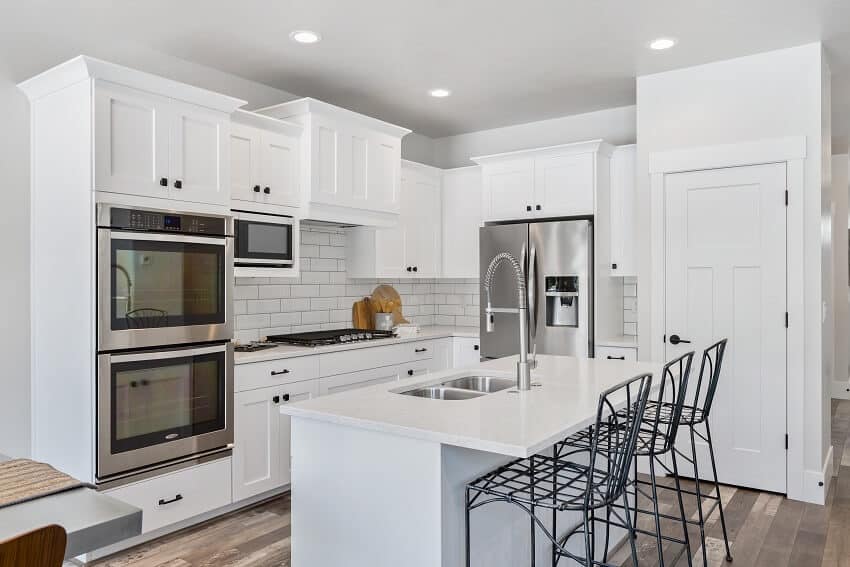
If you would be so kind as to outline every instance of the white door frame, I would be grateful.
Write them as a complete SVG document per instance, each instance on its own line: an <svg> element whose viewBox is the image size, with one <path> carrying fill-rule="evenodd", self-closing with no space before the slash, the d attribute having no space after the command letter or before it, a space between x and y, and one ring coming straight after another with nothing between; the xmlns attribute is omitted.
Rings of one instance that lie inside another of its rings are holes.
<svg viewBox="0 0 850 567"><path fill-rule="evenodd" d="M806 370L804 270L804 166L806 155L806 136L801 136L656 152L649 154L650 193L651 317L649 328L651 360L664 362L665 306L665 176L672 173L784 162L787 168L787 188L789 192L789 202L787 210L786 255L787 308L790 322L787 334L787 390L786 394L787 430L790 440L786 459L787 496L791 499L822 503L828 484L818 490L817 483L806 479L804 456L804 393ZM791 270L791 265L801 268Z"/></svg>

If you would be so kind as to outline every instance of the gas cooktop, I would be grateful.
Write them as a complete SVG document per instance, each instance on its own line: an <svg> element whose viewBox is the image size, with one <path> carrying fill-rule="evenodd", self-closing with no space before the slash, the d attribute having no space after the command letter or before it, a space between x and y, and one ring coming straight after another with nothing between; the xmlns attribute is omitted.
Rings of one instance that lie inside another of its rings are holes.
<svg viewBox="0 0 850 567"><path fill-rule="evenodd" d="M271 343L299 345L302 346L315 346L341 344L387 338L392 337L393 333L389 331L348 329L340 329L336 330L329 330L267 336L266 340Z"/></svg>

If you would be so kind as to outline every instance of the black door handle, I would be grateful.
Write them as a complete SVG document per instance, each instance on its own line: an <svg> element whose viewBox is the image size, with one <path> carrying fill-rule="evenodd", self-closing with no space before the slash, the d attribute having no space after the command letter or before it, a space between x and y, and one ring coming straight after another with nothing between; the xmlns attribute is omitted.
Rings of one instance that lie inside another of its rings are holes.
<svg viewBox="0 0 850 567"><path fill-rule="evenodd" d="M612 360L625 360L625 356L613 356L609 355L608 354L607 359Z"/></svg>
<svg viewBox="0 0 850 567"><path fill-rule="evenodd" d="M180 501L184 498L181 494L176 494L174 498L170 499L159 499L158 503L159 507L165 505Z"/></svg>
<svg viewBox="0 0 850 567"><path fill-rule="evenodd" d="M280 396L276 395L274 396L273 396L272 400L274 404L279 404L280 402Z"/></svg>
<svg viewBox="0 0 850 567"><path fill-rule="evenodd" d="M282 398L284 402L288 402L290 399L290 394L286 393L288 394L283 394Z"/></svg>
<svg viewBox="0 0 850 567"><path fill-rule="evenodd" d="M681 339L678 334L674 334L670 336L669 340L671 344L675 345L681 343L685 343L689 344L692 342L689 340Z"/></svg>
<svg viewBox="0 0 850 567"><path fill-rule="evenodd" d="M264 193L268 195L269 193L270 195L270 187L266 186L263 190Z"/></svg>
<svg viewBox="0 0 850 567"><path fill-rule="evenodd" d="M476 351L480 350L480 346L476 344L477 345L473 345L475 346L473 347L475 351Z"/></svg>
<svg viewBox="0 0 850 567"><path fill-rule="evenodd" d="M409 272L412 272L412 267L409 266L405 269Z"/></svg>
<svg viewBox="0 0 850 567"><path fill-rule="evenodd" d="M413 351L416 353L426 352L427 350L427 348L423 348L425 347L421 348L417 348Z"/></svg>
<svg viewBox="0 0 850 567"><path fill-rule="evenodd" d="M526 207L526 211L530 212L532 209L531 205L527 205Z"/></svg>
<svg viewBox="0 0 850 567"><path fill-rule="evenodd" d="M540 211L542 209L541 205L537 204L535 207L536 210Z"/></svg>
<svg viewBox="0 0 850 567"><path fill-rule="evenodd" d="M284 369L280 371L272 371L269 373L273 376L280 375L284 375L289 373L290 372L288 369Z"/></svg>
<svg viewBox="0 0 850 567"><path fill-rule="evenodd" d="M168 185L168 178L162 177L159 182L160 186L167 187Z"/></svg>
<svg viewBox="0 0 850 567"><path fill-rule="evenodd" d="M418 267L416 266L413 267L413 272L418 272Z"/></svg>
<svg viewBox="0 0 850 567"><path fill-rule="evenodd" d="M183 188L182 187L182 180L175 180L174 183L174 188L179 189Z"/></svg>
<svg viewBox="0 0 850 567"><path fill-rule="evenodd" d="M414 375L414 371L413 369L409 369L407 372L407 373L409 376L413 376Z"/></svg>
<svg viewBox="0 0 850 567"><path fill-rule="evenodd" d="M257 193L258 193L262 190L261 189L259 185L255 185L253 188L253 191Z"/></svg>

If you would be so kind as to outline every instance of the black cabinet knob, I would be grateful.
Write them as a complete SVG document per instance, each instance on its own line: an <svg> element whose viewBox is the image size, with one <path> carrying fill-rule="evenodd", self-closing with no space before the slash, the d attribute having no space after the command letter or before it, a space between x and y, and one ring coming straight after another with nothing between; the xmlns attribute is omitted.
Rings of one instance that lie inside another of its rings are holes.
<svg viewBox="0 0 850 567"><path fill-rule="evenodd" d="M413 267L413 272L417 272L418 271L418 267L416 266Z"/></svg>
<svg viewBox="0 0 850 567"><path fill-rule="evenodd" d="M616 263L612 263L611 266L611 268L615 270L617 269L617 265Z"/></svg>
<svg viewBox="0 0 850 567"><path fill-rule="evenodd" d="M672 334L669 339L669 340L671 344L676 345L680 343L685 343L689 344L692 342L689 340L682 339L676 334Z"/></svg>
<svg viewBox="0 0 850 567"><path fill-rule="evenodd" d="M283 401L288 402L290 399L290 394L287 393L282 396Z"/></svg>
<svg viewBox="0 0 850 567"><path fill-rule="evenodd" d="M268 195L271 191L270 192L270 187L266 186L263 190L264 193Z"/></svg>
<svg viewBox="0 0 850 567"><path fill-rule="evenodd" d="M175 180L174 183L174 188L179 189L183 188L182 187L182 181L180 180Z"/></svg>
<svg viewBox="0 0 850 567"><path fill-rule="evenodd" d="M280 402L280 396L276 395L274 396L273 396L272 400L274 404L279 404Z"/></svg>
<svg viewBox="0 0 850 567"><path fill-rule="evenodd" d="M476 351L480 350L480 346L476 344L477 345L473 345L475 346L473 347L475 351Z"/></svg>
<svg viewBox="0 0 850 567"><path fill-rule="evenodd" d="M537 204L535 207L536 210L539 211L542 209L541 205Z"/></svg>
<svg viewBox="0 0 850 567"><path fill-rule="evenodd" d="M409 266L406 268L407 272L412 272L412 267Z"/></svg>
<svg viewBox="0 0 850 567"><path fill-rule="evenodd" d="M413 369L409 369L407 372L407 373L409 376L413 376L414 375L414 371Z"/></svg>
<svg viewBox="0 0 850 567"><path fill-rule="evenodd" d="M262 190L261 189L259 185L255 185L253 188L253 191L257 193L258 193Z"/></svg>
<svg viewBox="0 0 850 567"><path fill-rule="evenodd" d="M531 205L527 205L526 207L526 211L530 212L532 209Z"/></svg>
<svg viewBox="0 0 850 567"><path fill-rule="evenodd" d="M159 182L160 186L167 187L168 185L168 178L162 177Z"/></svg>

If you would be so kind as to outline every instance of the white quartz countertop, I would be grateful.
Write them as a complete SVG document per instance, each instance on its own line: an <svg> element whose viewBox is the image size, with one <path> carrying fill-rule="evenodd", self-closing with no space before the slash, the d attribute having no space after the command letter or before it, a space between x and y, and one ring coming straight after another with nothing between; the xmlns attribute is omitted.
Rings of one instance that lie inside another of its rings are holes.
<svg viewBox="0 0 850 567"><path fill-rule="evenodd" d="M596 341L596 346L620 347L629 348L637 348L637 337L629 335L621 335L619 336L615 336L603 338Z"/></svg>
<svg viewBox="0 0 850 567"><path fill-rule="evenodd" d="M466 400L438 400L402 395L396 392L443 381L450 377L475 374L515 378L516 356L488 361L470 369L455 369L320 397L311 400L280 406L281 413L300 418L307 418L516 457L527 457L548 447L564 437L592 423L595 418L600 393L641 373L651 372L658 377L660 365L626 361L540 355L538 367L532 374L534 388L524 393L512 388Z"/></svg>
<svg viewBox="0 0 850 567"><path fill-rule="evenodd" d="M242 364L275 360L333 352L382 346L433 339L453 337L462 337L475 338L479 337L479 329L475 327L435 326L423 326L417 335L403 338L397 337L364 341L354 343L309 347L290 345L284 345L253 352L234 352L234 364Z"/></svg>

